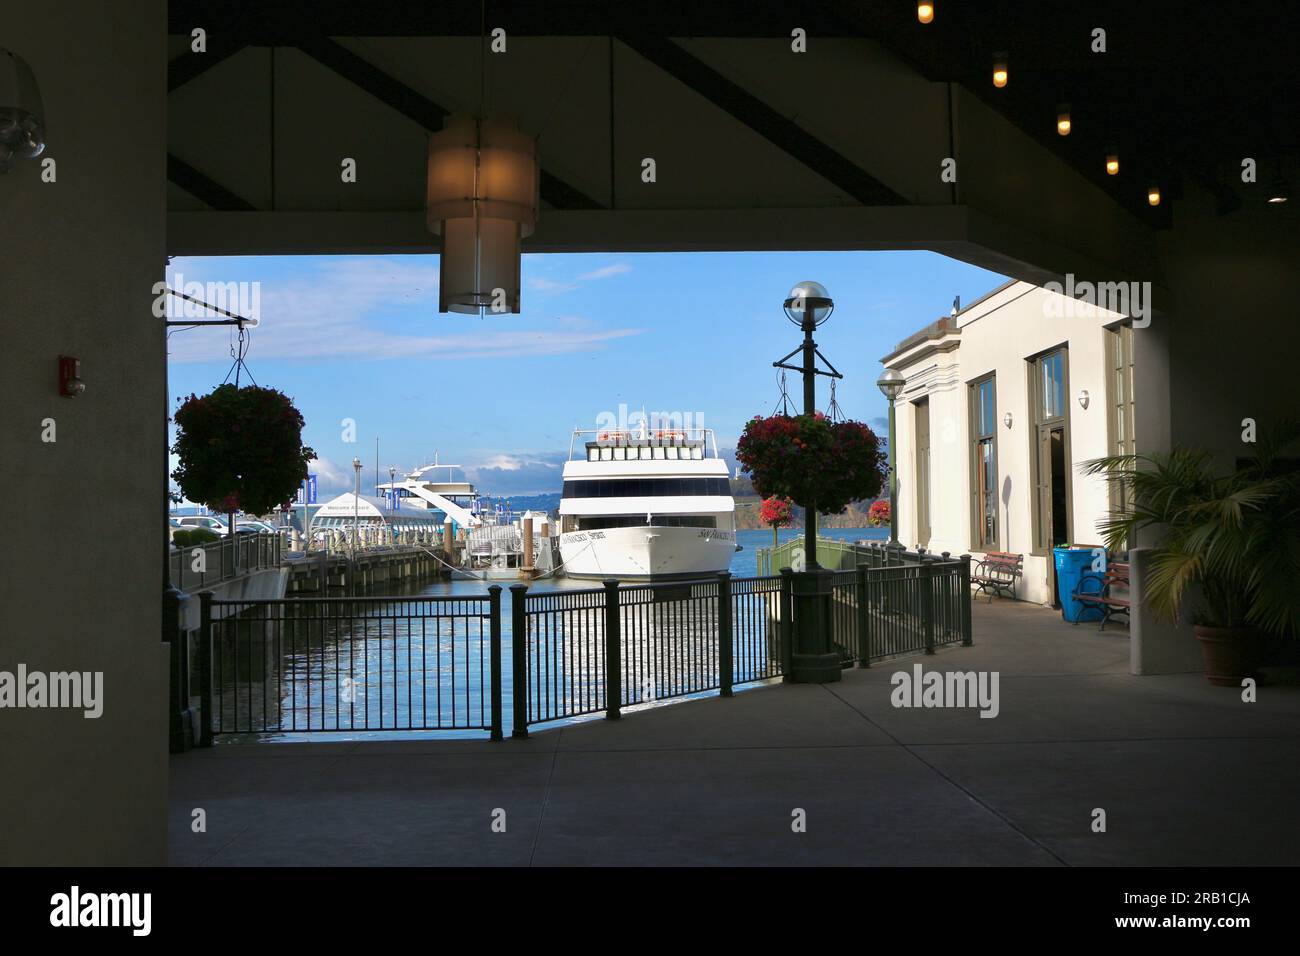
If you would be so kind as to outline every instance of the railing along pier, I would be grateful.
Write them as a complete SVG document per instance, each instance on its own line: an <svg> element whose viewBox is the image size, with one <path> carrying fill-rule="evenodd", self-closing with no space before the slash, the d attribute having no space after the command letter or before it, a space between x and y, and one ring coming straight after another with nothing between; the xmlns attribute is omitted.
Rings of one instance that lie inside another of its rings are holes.
<svg viewBox="0 0 1300 956"><path fill-rule="evenodd" d="M688 580L633 582L606 581L590 588L535 592L522 583L511 586L508 612L498 585L477 597L325 597L223 602L203 593L198 654L205 743L215 734L478 730L502 740L507 721L513 737L526 737L531 726L599 714L614 721L633 709L710 693L730 696L736 688L790 676L794 609L789 568L778 573L737 579L726 573ZM933 653L941 646L970 643L970 557L861 550L861 562L833 572L829 639L847 668L905 654Z"/></svg>

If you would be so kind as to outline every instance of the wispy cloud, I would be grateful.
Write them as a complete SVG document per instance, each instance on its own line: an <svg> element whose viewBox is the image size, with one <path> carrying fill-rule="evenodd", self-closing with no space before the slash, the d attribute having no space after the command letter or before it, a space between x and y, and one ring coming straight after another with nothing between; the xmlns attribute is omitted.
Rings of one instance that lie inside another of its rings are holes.
<svg viewBox="0 0 1300 956"><path fill-rule="evenodd" d="M579 275L577 278L582 281L593 281L624 274L631 272L632 268L629 264L620 262L605 266Z"/></svg>
<svg viewBox="0 0 1300 956"><path fill-rule="evenodd" d="M560 278L553 276L541 276L535 275L524 278L525 288L543 294L559 294L576 290L585 284L632 272L632 266L624 262L615 262L577 275L571 278Z"/></svg>
<svg viewBox="0 0 1300 956"><path fill-rule="evenodd" d="M559 293L573 290L579 287L579 282L565 282L553 280L545 277L529 277L524 280L524 287L529 290L546 293Z"/></svg>
<svg viewBox="0 0 1300 956"><path fill-rule="evenodd" d="M514 316L476 320L437 314L438 269L435 260L376 258L319 261L310 273L261 281L261 326L250 331L250 358L375 360L413 357L454 359L591 352L614 340L640 334L640 328L608 328L590 320L566 315L541 323ZM169 341L170 359L179 362L210 361L227 357L229 333L206 329L175 333ZM183 272L185 281L229 281L229 273L215 274L221 263L180 261L172 269Z"/></svg>

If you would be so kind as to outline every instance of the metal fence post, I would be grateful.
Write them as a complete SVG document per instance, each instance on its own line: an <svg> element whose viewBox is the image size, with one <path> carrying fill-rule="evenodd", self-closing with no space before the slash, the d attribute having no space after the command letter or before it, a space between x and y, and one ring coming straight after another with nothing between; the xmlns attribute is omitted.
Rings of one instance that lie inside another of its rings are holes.
<svg viewBox="0 0 1300 956"><path fill-rule="evenodd" d="M512 639L512 738L524 738L528 737L528 670L527 625L525 603L527 584L511 585Z"/></svg>
<svg viewBox="0 0 1300 956"><path fill-rule="evenodd" d="M489 589L490 619L490 692L491 696L490 713L490 739L494 741L503 740L502 723L502 645L501 610L501 585L491 585Z"/></svg>
<svg viewBox="0 0 1300 956"><path fill-rule="evenodd" d="M779 604L779 634L783 683L792 681L793 661L793 600L792 593L793 569L786 567L781 569L781 586Z"/></svg>
<svg viewBox="0 0 1300 956"><path fill-rule="evenodd" d="M968 554L962 554L959 559L962 563L959 588L960 614L962 633L962 645L967 646L972 646L972 637L971 608L972 600L970 584L972 555Z"/></svg>
<svg viewBox="0 0 1300 956"><path fill-rule="evenodd" d="M868 564L858 564L855 570L855 595L859 652L858 667L869 668L871 664L871 620L868 607Z"/></svg>
<svg viewBox="0 0 1300 956"><path fill-rule="evenodd" d="M162 608L163 640L169 645L171 669L169 703L169 752L183 752L193 745L192 715L189 710L189 699L188 636L181 626L181 607L186 595L173 586L163 591Z"/></svg>
<svg viewBox="0 0 1300 956"><path fill-rule="evenodd" d="M931 655L935 653L934 626L934 596L933 591L936 580L935 567L932 562L926 561L919 566L917 580L919 595L920 613L925 645L925 653Z"/></svg>
<svg viewBox="0 0 1300 956"><path fill-rule="evenodd" d="M717 614L719 638L719 655L720 689L721 696L730 697L733 693L733 646L731 580L731 572L724 571L719 573L718 588L718 607Z"/></svg>
<svg viewBox="0 0 1300 956"><path fill-rule="evenodd" d="M199 747L210 747L213 743L213 678L212 639L211 635L212 615L211 606L214 595L212 591L204 591L199 594L200 604L200 626L198 638L198 651L200 675L200 698L201 720Z"/></svg>
<svg viewBox="0 0 1300 956"><path fill-rule="evenodd" d="M606 671L605 676L606 720L616 720L620 718L621 694L621 658L619 584L617 580L610 579L603 582L605 590L605 605Z"/></svg>

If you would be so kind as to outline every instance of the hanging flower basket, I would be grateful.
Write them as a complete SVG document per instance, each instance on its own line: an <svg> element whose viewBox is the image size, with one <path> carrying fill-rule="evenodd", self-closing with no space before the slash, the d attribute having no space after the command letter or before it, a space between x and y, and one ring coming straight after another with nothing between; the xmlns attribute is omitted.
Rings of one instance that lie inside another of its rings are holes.
<svg viewBox="0 0 1300 956"><path fill-rule="evenodd" d="M191 394L173 416L179 432L173 449L180 463L171 476L188 499L220 512L266 513L293 499L308 472L308 464L316 454L300 440L304 419L288 397L278 390L253 386L239 387L226 383L202 398Z"/></svg>
<svg viewBox="0 0 1300 956"><path fill-rule="evenodd" d="M832 514L841 512L853 501L875 498L883 486L885 471L885 458L876 435L863 423L852 421L834 422L817 412L817 415L757 417L748 422L737 445L736 456L744 471L751 475L755 490L762 496L787 498L804 508L812 501L819 513Z"/></svg>
<svg viewBox="0 0 1300 956"><path fill-rule="evenodd" d="M879 499L872 503L868 511L867 520L872 527L879 527L890 524L891 516L890 502L886 499Z"/></svg>
<svg viewBox="0 0 1300 956"><path fill-rule="evenodd" d="M776 497L769 497L762 502L759 515L761 523L773 528L780 528L787 527L791 524L793 519L792 504L788 499Z"/></svg>

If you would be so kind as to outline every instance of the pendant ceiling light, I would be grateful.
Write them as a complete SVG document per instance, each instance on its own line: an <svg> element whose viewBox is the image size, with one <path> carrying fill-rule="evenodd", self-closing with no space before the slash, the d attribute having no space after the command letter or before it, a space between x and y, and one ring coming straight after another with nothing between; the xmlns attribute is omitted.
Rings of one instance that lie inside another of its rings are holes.
<svg viewBox="0 0 1300 956"><path fill-rule="evenodd" d="M17 159L31 159L39 156L45 147L44 113L40 93L30 68L22 58L0 46L0 173L8 171Z"/></svg>
<svg viewBox="0 0 1300 956"><path fill-rule="evenodd" d="M443 130L429 137L426 222L430 231L443 237L440 271L439 311L481 315L487 312L520 312L520 240L534 232L538 212L539 180L536 140L519 131L514 120L500 117L481 119L463 113L447 117Z"/></svg>

